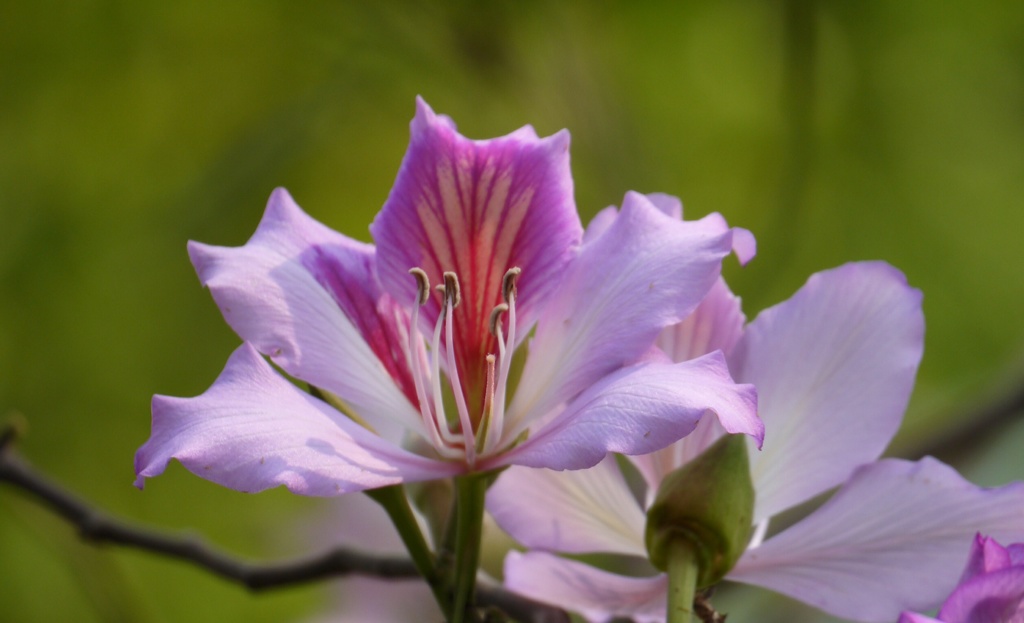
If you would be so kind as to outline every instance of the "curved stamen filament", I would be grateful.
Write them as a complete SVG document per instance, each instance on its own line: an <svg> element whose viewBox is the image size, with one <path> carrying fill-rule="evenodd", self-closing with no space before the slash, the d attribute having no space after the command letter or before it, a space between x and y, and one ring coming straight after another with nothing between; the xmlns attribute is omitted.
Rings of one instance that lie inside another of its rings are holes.
<svg viewBox="0 0 1024 623"><path fill-rule="evenodd" d="M445 324L446 351L448 367L448 374L457 408L465 446L466 458L468 465L474 465L476 457L475 436L470 416L462 389L460 378L455 359L454 351L453 310L462 301L457 277L454 272L444 272L446 305L444 310Z"/></svg>
<svg viewBox="0 0 1024 623"><path fill-rule="evenodd" d="M430 436L431 443L436 446L440 446L440 439L435 423L435 418L431 413L425 385L426 381L420 354L421 337L419 331L419 308L428 300L430 291L429 280L425 272L419 268L413 268L408 271L416 280L418 289L417 298L414 303L408 341L408 356L415 387L419 408L425 429Z"/></svg>
<svg viewBox="0 0 1024 623"><path fill-rule="evenodd" d="M502 283L502 294L504 301L492 311L491 324L492 332L497 339L500 360L498 373L493 390L494 394L492 398L493 409L491 412L486 433L485 452L489 452L495 448L501 440L504 424L504 415L506 400L507 384L510 371L512 353L515 347L515 336L516 316L515 312L516 282L521 273L521 269L515 266L505 273ZM508 312L508 335L506 340L501 333L501 314Z"/></svg>
<svg viewBox="0 0 1024 623"><path fill-rule="evenodd" d="M440 346L441 334L446 314L447 298L443 298L442 306L435 327L431 344L431 376L434 405L434 426L442 438L442 444L438 446L439 450L455 446L458 438L449 428L443 404L443 397L441 387L440 360ZM457 456L460 454L448 452L445 456Z"/></svg>
<svg viewBox="0 0 1024 623"><path fill-rule="evenodd" d="M444 458L458 458L462 453L455 447L457 438L451 434L444 416L443 404L440 398L440 377L436 355L441 323L437 323L433 342L432 359L429 365L424 359L421 348L422 342L419 326L419 307L429 301L430 291L429 280L423 269L413 268L409 272L417 281L418 292L411 318L408 355L421 415L430 442ZM433 381L433 394L435 398L432 411L430 397L427 392L427 385Z"/></svg>
<svg viewBox="0 0 1024 623"><path fill-rule="evenodd" d="M429 346L429 356L424 350L423 337L419 329L420 307L430 299L431 291L428 277L421 268L412 268L409 272L417 281L417 295L411 315L411 325L408 337L408 356L421 416L428 440L443 457L450 459L463 458L472 468L479 454L490 453L502 442L508 380L516 337L516 282L522 270L514 267L505 273L501 286L502 302L493 308L489 321L491 333L496 337L498 353L486 356L486 380L483 409L477 429L475 429L462 386L455 354L454 310L461 302L460 286L456 273L449 271L443 274L444 282L434 288L441 293L441 305ZM454 430L445 413L441 367L442 331L447 375L458 413L459 431ZM507 314L508 336L502 331L502 317Z"/></svg>

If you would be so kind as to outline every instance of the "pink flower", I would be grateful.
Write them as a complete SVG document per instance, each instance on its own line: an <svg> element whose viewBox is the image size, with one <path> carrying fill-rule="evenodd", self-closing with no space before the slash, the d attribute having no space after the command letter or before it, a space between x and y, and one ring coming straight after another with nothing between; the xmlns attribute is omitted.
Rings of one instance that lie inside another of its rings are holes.
<svg viewBox="0 0 1024 623"><path fill-rule="evenodd" d="M1024 623L1024 543L1016 543L1004 548L994 539L977 534L973 542L970 555L959 584L939 609L936 619L911 612L903 612L898 623Z"/></svg>
<svg viewBox="0 0 1024 623"><path fill-rule="evenodd" d="M654 451L690 433L704 412L714 411L728 430L760 436L753 388L734 383L720 354L676 364L643 360L660 332L693 310L717 279L721 261L733 247L733 233L717 215L691 224L672 220L641 195L627 194L620 217L599 240L580 246L582 230L573 202L566 131L541 140L529 126L497 139L472 141L458 134L453 123L418 100L410 144L392 191L371 228L376 247L346 237L309 218L283 189L274 191L256 233L242 248L189 244L191 261L234 331L244 340L212 387L196 398L154 397L152 436L136 453L137 484L162 472L173 457L199 476L240 491L257 491L282 484L300 495L330 495L517 464L574 470L594 465L609 451L632 454ZM510 373L515 351L528 351L518 385ZM272 368L265 357L290 376L315 388L317 397L302 390Z"/></svg>
<svg viewBox="0 0 1024 623"><path fill-rule="evenodd" d="M908 286L903 275L886 263L852 263L814 275L791 299L764 311L747 327L737 299L720 280L693 314L661 335L659 345L673 360L682 361L720 348L737 380L755 385L766 430L763 452L750 447L751 473L756 493L753 533L748 549L726 578L778 591L838 616L863 621L894 621L904 609L924 610L934 606L954 587L969 537L979 530L1005 537L1024 538L1024 485L985 490L964 481L954 470L929 457L917 462L878 458L901 423L924 347L920 292ZM621 615L644 621L664 621L666 581L650 566L646 577L626 577L558 557L552 553L608 552L646 559L644 541L645 509L663 476L699 454L723 433L719 425L709 418L684 440L655 453L630 459L647 484L647 499L638 504L616 462L610 458L591 470L563 474L513 469L504 472L489 492L488 508L502 527L533 551L506 559L506 585L522 594L580 612L595 622ZM810 516L765 540L771 517L840 485L838 492ZM595 219L598 230L615 222L606 212ZM666 210L682 212L677 203L659 197ZM528 491L534 502L521 503Z"/></svg>

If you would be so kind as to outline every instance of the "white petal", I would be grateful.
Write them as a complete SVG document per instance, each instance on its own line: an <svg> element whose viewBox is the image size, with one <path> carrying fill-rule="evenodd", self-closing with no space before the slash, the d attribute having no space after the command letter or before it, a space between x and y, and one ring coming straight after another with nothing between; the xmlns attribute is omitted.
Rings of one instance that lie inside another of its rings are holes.
<svg viewBox="0 0 1024 623"><path fill-rule="evenodd" d="M591 469L559 472L543 469L513 467L503 473L487 493L487 508L500 527L528 548L570 553L605 552L628 554L647 557L643 539L645 516L624 479L614 457L610 455Z"/></svg>
<svg viewBox="0 0 1024 623"><path fill-rule="evenodd" d="M622 576L603 571L582 563L563 559L543 552L518 553L512 551L505 560L505 584L510 590L534 599L580 613L589 621L595 623L605 622L617 616L629 617L640 623L652 623L664 621L667 604L667 581L664 575L643 578Z"/></svg>
<svg viewBox="0 0 1024 623"><path fill-rule="evenodd" d="M752 474L757 495L754 521L760 521L843 482L855 467L878 458L900 425L923 350L923 321L920 292L908 286L902 273L882 262L854 263L813 275L791 299L763 312L750 324L729 360L735 378L757 386L759 412L767 431L762 452L751 452Z"/></svg>

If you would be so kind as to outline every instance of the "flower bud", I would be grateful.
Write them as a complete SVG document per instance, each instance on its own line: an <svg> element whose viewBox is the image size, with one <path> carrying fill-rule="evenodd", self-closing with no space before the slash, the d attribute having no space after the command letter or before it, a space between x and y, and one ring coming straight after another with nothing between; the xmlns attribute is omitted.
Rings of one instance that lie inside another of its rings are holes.
<svg viewBox="0 0 1024 623"><path fill-rule="evenodd" d="M695 459L666 476L659 487L656 498L647 514L645 541L651 562L662 571L667 571L669 546L676 539L686 540L696 557L699 569L697 587L702 588L718 582L735 564L746 548L749 541L754 501L754 489L751 481L745 437L737 434L724 436Z"/></svg>

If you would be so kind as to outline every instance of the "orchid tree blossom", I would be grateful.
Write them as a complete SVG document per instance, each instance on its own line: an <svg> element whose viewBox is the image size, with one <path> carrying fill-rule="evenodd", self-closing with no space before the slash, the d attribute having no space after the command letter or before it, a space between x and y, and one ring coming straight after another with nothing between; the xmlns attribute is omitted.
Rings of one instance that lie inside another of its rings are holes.
<svg viewBox="0 0 1024 623"><path fill-rule="evenodd" d="M1024 623L1024 543L1015 543L1003 548L995 539L978 534L973 541L969 558L958 585L939 610L936 618L905 611L899 619L900 623Z"/></svg>
<svg viewBox="0 0 1024 623"><path fill-rule="evenodd" d="M923 321L920 292L908 286L902 273L882 262L862 262L815 274L791 299L764 311L747 327L738 300L720 280L699 307L682 322L665 330L658 340L665 355L679 362L717 349L725 353L734 377L758 388L760 414L767 430L762 452L750 446L751 475L756 494L752 537L747 550L726 578L775 590L843 618L865 621L895 621L902 610L928 610L952 590L971 536L979 530L1013 540L1024 538L1024 484L988 490L969 484L951 468L929 457L917 462L878 458L900 425L923 350ZM665 620L667 580L650 566L647 575L627 577L553 555L604 552L645 559L645 510L663 477L696 456L724 433L710 417L691 436L658 452L631 459L648 490L638 501L615 460L610 457L589 471L565 473L508 469L489 491L487 507L499 524L532 551L509 554L505 569L507 587L530 597L579 612L594 622L625 615L642 622ZM840 486L829 501L798 523L764 540L773 515ZM614 225L616 215L601 214L596 221L599 230ZM526 494L536 501L523 505Z"/></svg>
<svg viewBox="0 0 1024 623"><path fill-rule="evenodd" d="M718 215L687 224L670 218L642 194L628 193L619 216L598 239L581 246L582 230L572 197L567 131L542 139L528 126L500 138L475 141L459 135L453 122L418 100L409 146L391 193L370 229L377 246L347 238L307 216L284 189L275 190L255 234L240 248L189 242L189 255L202 283L209 288L226 321L244 341L213 385L197 398L154 397L152 435L136 454L137 485L162 472L173 457L198 476L247 493L281 485L298 494L325 496L519 465L565 470L591 467L610 451L631 454L654 452L691 432L704 414L713 413L725 430L762 437L752 386L735 384L720 353L678 363L645 359L661 331L689 315L717 280L722 260L734 247L734 233ZM513 373L513 356L526 350L521 376ZM271 367L311 386L308 393Z"/></svg>

